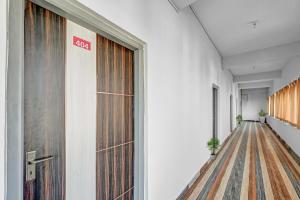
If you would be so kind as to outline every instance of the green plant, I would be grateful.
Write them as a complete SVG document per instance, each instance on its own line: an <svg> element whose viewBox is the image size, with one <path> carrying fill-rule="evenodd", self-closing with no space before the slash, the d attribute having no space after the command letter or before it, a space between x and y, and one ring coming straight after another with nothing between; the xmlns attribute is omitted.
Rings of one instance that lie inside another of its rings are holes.
<svg viewBox="0 0 300 200"><path fill-rule="evenodd" d="M216 138L212 138L208 141L207 146L208 144L208 149L210 150L212 155L215 155L215 151L219 148L219 140Z"/></svg>
<svg viewBox="0 0 300 200"><path fill-rule="evenodd" d="M265 117L266 115L266 114L262 109L259 113L260 118L261 117Z"/></svg>
<svg viewBox="0 0 300 200"><path fill-rule="evenodd" d="M242 115L238 115L236 118L236 120L239 126L240 124L241 126L242 119L243 121Z"/></svg>

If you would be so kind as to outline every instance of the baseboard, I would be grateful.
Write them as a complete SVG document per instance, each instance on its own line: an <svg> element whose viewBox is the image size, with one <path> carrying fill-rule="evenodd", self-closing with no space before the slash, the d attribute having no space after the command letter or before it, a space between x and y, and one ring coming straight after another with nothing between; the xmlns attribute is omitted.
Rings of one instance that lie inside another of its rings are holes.
<svg viewBox="0 0 300 200"><path fill-rule="evenodd" d="M224 147L232 136L234 132L235 132L238 127L236 127L225 140L221 146L221 147L217 152L215 157L209 159L201 168L196 174L193 178L184 189L181 193L176 199L177 200L184 200L188 198L193 191L197 185L201 180L203 176L206 172L209 167L210 167L212 163L216 158L218 156L219 152L221 152Z"/></svg>
<svg viewBox="0 0 300 200"><path fill-rule="evenodd" d="M278 139L279 141L287 150L298 164L300 165L300 156L292 149L293 148L289 146L284 139L282 139L278 133L267 123L266 124L273 133Z"/></svg>
<svg viewBox="0 0 300 200"><path fill-rule="evenodd" d="M200 170L193 178L189 183L184 189L181 193L176 199L177 200L183 200L187 198L191 193L192 192L199 181L210 165L214 159L209 159L202 167Z"/></svg>
<svg viewBox="0 0 300 200"><path fill-rule="evenodd" d="M242 120L245 122L260 122L257 120Z"/></svg>
<svg viewBox="0 0 300 200"><path fill-rule="evenodd" d="M185 196L185 195L187 192L189 188L187 185L184 190L182 192L176 199L177 200L183 200Z"/></svg>

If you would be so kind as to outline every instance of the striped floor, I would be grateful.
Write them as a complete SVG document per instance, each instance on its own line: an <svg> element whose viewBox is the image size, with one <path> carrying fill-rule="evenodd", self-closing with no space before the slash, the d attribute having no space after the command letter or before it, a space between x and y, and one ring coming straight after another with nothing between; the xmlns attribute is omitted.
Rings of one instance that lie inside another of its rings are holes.
<svg viewBox="0 0 300 200"><path fill-rule="evenodd" d="M196 186L190 195L185 199L192 200L212 199L237 200L239 199L276 200L300 199L300 167L298 163L266 125L253 122L245 122L241 127L236 130L230 138L206 171L196 183Z"/></svg>

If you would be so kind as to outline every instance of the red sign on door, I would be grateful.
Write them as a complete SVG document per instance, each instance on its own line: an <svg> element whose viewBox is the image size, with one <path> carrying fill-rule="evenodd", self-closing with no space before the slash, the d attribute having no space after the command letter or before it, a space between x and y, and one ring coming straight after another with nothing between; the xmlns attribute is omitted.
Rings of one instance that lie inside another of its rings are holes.
<svg viewBox="0 0 300 200"><path fill-rule="evenodd" d="M73 45L77 46L79 47L90 51L91 49L91 42L85 40L75 36L73 36Z"/></svg>

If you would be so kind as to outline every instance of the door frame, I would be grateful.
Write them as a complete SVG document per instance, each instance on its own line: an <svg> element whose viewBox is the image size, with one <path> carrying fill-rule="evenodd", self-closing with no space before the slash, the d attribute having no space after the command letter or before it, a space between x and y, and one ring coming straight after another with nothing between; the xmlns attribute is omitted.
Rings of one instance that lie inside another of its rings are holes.
<svg viewBox="0 0 300 200"><path fill-rule="evenodd" d="M214 120L214 109L213 111L215 103L213 100L214 100L213 98L213 94L215 88L217 92L217 103L216 101L217 108L216 115L217 113L216 120L217 118L216 131L216 138L219 139L219 124L220 114L219 116L220 110L220 103L219 105L220 99L220 91L219 91L220 89L218 85L214 84L212 84L212 115L213 113L212 117L212 121L213 119ZM214 130L214 121L213 121L212 122L212 130ZM213 135L214 137L214 133L212 133Z"/></svg>
<svg viewBox="0 0 300 200"><path fill-rule="evenodd" d="M230 132L234 131L233 130L233 120L234 122L233 117L233 96L234 95L230 94Z"/></svg>
<svg viewBox="0 0 300 200"><path fill-rule="evenodd" d="M135 75L134 79L135 95L135 111L134 115L135 121L134 127L135 135L135 161L134 183L135 181L134 195L135 199L143 199L147 200L147 108L147 68L146 64L147 58L147 44L143 41L120 27L109 21L84 5L74 0L31 0L32 2L52 11L116 42L134 51ZM6 151L7 159L7 180L6 184L7 192L7 200L23 199L23 171L24 149L24 54L24 12L25 0L10 0L8 11L8 56L7 83L7 93L6 91L7 107L6 115L7 129L6 133L7 141Z"/></svg>

